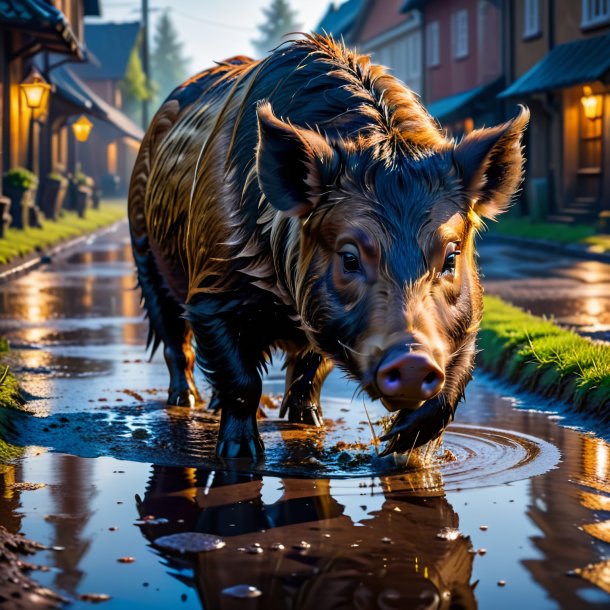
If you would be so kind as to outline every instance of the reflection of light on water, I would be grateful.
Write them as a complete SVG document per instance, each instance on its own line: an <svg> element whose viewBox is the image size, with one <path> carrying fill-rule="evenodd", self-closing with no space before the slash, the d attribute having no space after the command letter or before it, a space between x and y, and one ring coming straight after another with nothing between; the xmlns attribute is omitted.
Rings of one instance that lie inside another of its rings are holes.
<svg viewBox="0 0 610 610"><path fill-rule="evenodd" d="M608 478L610 461L610 451L608 445L604 443L600 442L597 447L596 452L596 476L602 480L607 480Z"/></svg>
<svg viewBox="0 0 610 610"><path fill-rule="evenodd" d="M588 316L595 317L601 315L604 311L604 307L602 303L598 298L593 297L585 300L584 304L585 306L585 312Z"/></svg>

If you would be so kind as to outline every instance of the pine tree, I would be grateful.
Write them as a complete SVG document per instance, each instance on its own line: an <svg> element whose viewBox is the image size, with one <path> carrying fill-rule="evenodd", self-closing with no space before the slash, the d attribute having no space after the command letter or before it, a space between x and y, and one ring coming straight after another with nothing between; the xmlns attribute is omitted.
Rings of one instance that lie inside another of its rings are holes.
<svg viewBox="0 0 610 610"><path fill-rule="evenodd" d="M186 79L190 72L189 66L191 59L183 55L183 43L179 41L179 35L172 21L167 9L161 16L157 23L153 41L153 48L151 57L152 77L159 89L155 100L158 106L172 90Z"/></svg>
<svg viewBox="0 0 610 610"><path fill-rule="evenodd" d="M301 29L302 25L297 19L297 12L291 8L288 0L272 0L269 7L263 9L266 21L258 26L261 36L256 40L252 41L258 55L263 57L286 39L282 36Z"/></svg>
<svg viewBox="0 0 610 610"><path fill-rule="evenodd" d="M125 74L120 86L122 94L122 111L138 124L141 124L142 110L142 102L145 100L150 100L152 96L152 89L148 83L142 67L140 56L140 42L138 41L132 50L128 61Z"/></svg>

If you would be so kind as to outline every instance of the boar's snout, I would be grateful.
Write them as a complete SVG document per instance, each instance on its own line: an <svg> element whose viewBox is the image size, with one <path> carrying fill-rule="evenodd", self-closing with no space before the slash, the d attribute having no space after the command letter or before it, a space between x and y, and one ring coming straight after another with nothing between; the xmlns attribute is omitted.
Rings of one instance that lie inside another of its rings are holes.
<svg viewBox="0 0 610 610"><path fill-rule="evenodd" d="M375 382L385 406L392 411L404 408L417 408L426 401L439 394L443 387L445 380L444 372L429 354L420 350L412 351L408 345L394 346L386 351L378 365L375 374Z"/></svg>

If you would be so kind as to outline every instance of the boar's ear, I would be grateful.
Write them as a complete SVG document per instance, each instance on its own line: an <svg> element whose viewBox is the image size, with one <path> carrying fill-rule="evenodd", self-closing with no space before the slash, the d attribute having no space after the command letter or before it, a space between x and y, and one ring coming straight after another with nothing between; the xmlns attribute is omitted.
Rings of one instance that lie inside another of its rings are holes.
<svg viewBox="0 0 610 610"><path fill-rule="evenodd" d="M529 120L529 110L521 105L518 115L510 121L496 127L476 130L467 135L454 149L454 158L460 169L465 189L476 199L475 210L478 214L492 219L509 207L510 200L521 183L524 158L521 144L522 136Z"/></svg>
<svg viewBox="0 0 610 610"><path fill-rule="evenodd" d="M338 165L337 154L322 135L310 130L296 127L275 117L269 102L260 102L257 108L259 135L256 157L258 179L261 190L273 207L292 216L306 216L319 201Z"/></svg>

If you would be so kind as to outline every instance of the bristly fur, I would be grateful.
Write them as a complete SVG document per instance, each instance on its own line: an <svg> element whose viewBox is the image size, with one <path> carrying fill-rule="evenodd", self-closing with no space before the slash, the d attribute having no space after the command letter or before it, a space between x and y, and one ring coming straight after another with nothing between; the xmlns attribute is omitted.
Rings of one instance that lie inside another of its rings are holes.
<svg viewBox="0 0 610 610"><path fill-rule="evenodd" d="M375 398L375 372L382 356L398 345L414 344L443 370L444 389L418 417L427 432L415 431L417 443L446 426L471 376L481 312L481 292L474 255L474 235L482 216L492 218L506 208L522 177L521 136L529 117L525 109L504 125L471 133L458 143L449 140L412 91L380 67L326 35L309 35L281 46L261 62L238 56L205 71L178 87L166 100L149 127L133 173L129 197L129 217L136 264L155 342L161 340L172 378L169 395L181 401L196 393L188 367L192 364L189 329L173 319L183 310L197 341L197 358L224 409L218 453L229 455L260 451L254 416L261 385L260 376L272 346L287 350L290 359L287 392L291 420L319 422L319 391L332 359ZM343 243L355 248L369 269L355 280L341 265ZM451 280L442 279L446 247L458 244L462 255ZM403 434L395 446L416 442ZM413 420L400 425L411 434Z"/></svg>

